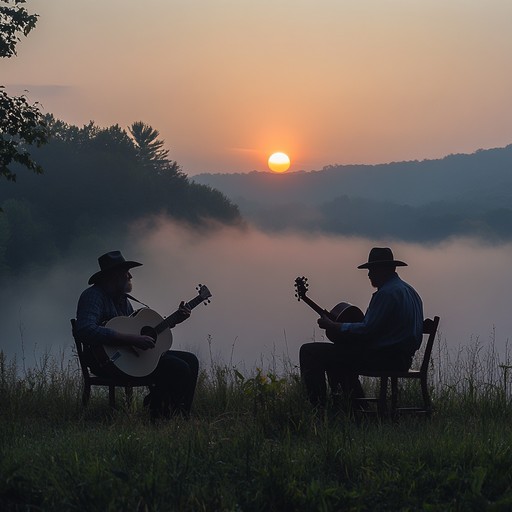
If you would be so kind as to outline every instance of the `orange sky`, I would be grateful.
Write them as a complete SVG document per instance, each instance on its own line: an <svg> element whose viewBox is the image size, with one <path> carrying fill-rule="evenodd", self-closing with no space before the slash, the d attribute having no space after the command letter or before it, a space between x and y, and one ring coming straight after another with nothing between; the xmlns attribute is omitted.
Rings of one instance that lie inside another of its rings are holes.
<svg viewBox="0 0 512 512"><path fill-rule="evenodd" d="M174 157L188 174L203 172L242 172L266 169L266 160L271 152L282 151L290 155L293 169L318 169L333 163L376 163L397 160L432 158L512 143L512 2L506 0L224 0L28 0L27 9L41 14L38 26L18 48L18 57L0 62L0 81L13 92L26 87L29 99L41 101L45 110L68 122L80 125L92 119L102 126L118 123L124 127L139 119L159 130Z"/></svg>

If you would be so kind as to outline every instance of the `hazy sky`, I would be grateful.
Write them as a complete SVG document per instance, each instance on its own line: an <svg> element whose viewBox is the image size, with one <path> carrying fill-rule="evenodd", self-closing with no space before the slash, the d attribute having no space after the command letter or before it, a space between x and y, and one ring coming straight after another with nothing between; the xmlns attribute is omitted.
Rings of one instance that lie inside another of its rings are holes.
<svg viewBox="0 0 512 512"><path fill-rule="evenodd" d="M512 142L512 2L506 0L147 0L29 0L28 9L41 15L37 28L18 46L18 57L0 62L0 82L10 86L10 90L29 89L28 97L67 122L81 125L92 119L102 126L118 123L124 127L140 119L158 129L174 157L189 175L203 171L228 172L265 169L269 153L282 150L290 155L293 169L317 169L333 163L369 163L441 157L447 154L507 145Z"/></svg>

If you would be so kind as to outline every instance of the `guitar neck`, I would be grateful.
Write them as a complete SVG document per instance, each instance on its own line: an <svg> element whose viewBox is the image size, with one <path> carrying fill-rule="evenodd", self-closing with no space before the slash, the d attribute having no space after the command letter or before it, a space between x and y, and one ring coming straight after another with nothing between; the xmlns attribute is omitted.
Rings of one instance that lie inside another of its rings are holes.
<svg viewBox="0 0 512 512"><path fill-rule="evenodd" d="M316 312L321 316L325 316L324 315L333 320L332 316L329 311L326 310L322 308L318 305L311 299L305 295L301 296L301 300L302 300Z"/></svg>
<svg viewBox="0 0 512 512"><path fill-rule="evenodd" d="M166 329L171 328L175 326L179 317L179 310L177 310L168 317L166 318L154 328L158 335ZM198 295L184 305L188 306L191 309L193 309L204 301L205 299L199 295Z"/></svg>

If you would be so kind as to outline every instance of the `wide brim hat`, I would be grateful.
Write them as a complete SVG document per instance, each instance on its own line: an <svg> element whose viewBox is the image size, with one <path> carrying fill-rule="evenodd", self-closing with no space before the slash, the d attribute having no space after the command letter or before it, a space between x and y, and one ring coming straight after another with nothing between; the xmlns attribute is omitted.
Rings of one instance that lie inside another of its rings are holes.
<svg viewBox="0 0 512 512"><path fill-rule="evenodd" d="M112 251L102 255L97 259L101 270L93 274L89 279L88 284L94 284L96 283L110 273L117 270L128 270L135 267L142 266L142 264L138 262L127 260L126 261L120 251Z"/></svg>
<svg viewBox="0 0 512 512"><path fill-rule="evenodd" d="M357 269L368 269L373 267L394 266L394 267L401 266L407 266L407 263L399 260L395 260L391 248L380 248L376 247L371 249L367 262L358 266Z"/></svg>

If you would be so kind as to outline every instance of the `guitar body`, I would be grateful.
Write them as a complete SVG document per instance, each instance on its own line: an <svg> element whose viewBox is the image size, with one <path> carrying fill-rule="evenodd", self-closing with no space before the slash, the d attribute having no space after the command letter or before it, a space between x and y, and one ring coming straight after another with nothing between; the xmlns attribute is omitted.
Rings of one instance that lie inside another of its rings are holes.
<svg viewBox="0 0 512 512"><path fill-rule="evenodd" d="M130 315L115 317L108 321L105 326L115 331L125 334L146 335L152 337L156 345L150 349L142 350L132 346L103 345L99 347L91 347L94 356L100 367L112 364L128 376L137 377L145 377L155 370L162 354L171 348L173 339L170 329L183 320L179 309L168 317L164 319L161 315L149 308L142 308ZM210 302L211 293L205 285L198 284L197 289L198 295L184 305L192 309L202 303L206 304Z"/></svg>
<svg viewBox="0 0 512 512"><path fill-rule="evenodd" d="M337 322L344 323L355 323L362 322L364 318L364 314L358 307L346 302L341 302L335 306L330 312L331 317Z"/></svg>
<svg viewBox="0 0 512 512"><path fill-rule="evenodd" d="M120 370L129 376L138 377L144 377L150 374L156 367L162 354L171 348L173 339L171 330L168 328L158 334L154 328L164 321L163 317L149 308L144 308L134 312L131 316L125 317L115 317L106 323L106 327L124 334L141 334L148 335L155 339L155 347L147 350L141 350L134 347L124 347L109 345L104 345L103 348L109 360Z"/></svg>
<svg viewBox="0 0 512 512"><path fill-rule="evenodd" d="M331 319L339 323L358 323L364 321L364 314L358 307L346 302L340 302L330 310ZM343 334L339 332L335 332L327 328L326 333L327 338L334 343L342 341Z"/></svg>

